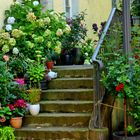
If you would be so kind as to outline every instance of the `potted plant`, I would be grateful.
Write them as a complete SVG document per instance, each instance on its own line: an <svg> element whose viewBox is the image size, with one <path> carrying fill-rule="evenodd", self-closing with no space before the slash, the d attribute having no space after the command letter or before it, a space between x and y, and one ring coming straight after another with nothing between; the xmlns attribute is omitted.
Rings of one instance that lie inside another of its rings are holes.
<svg viewBox="0 0 140 140"><path fill-rule="evenodd" d="M21 128L22 124L22 119L25 114L26 114L27 110L27 105L25 100L21 99L18 99L16 100L12 103L6 105L10 108L10 109L12 113L10 121L11 126L15 128Z"/></svg>
<svg viewBox="0 0 140 140"><path fill-rule="evenodd" d="M40 110L40 106L39 102L40 100L41 90L40 89L32 88L31 89L26 92L28 92L29 102L29 110L30 114L34 116L34 115L38 115L38 114Z"/></svg>
<svg viewBox="0 0 140 140"><path fill-rule="evenodd" d="M7 139L11 140L15 140L16 139L14 133L14 129L12 127L8 126L3 126L5 127L0 127L0 140L9 140Z"/></svg>
<svg viewBox="0 0 140 140"><path fill-rule="evenodd" d="M140 133L133 132L133 134L128 131L129 129L130 131L130 124L128 128L128 116L133 112L135 112L134 105L131 107L129 103L128 105L128 101L134 102L131 104L135 103L135 106L139 106L138 102L140 98L139 97L138 92L139 94L139 78L138 78L140 73L138 61L136 59L132 58L131 59L131 68L130 66L128 62L130 62L129 61L126 56L122 56L119 54L115 54L114 52L113 56L117 59L116 60L112 62L108 62L107 66L106 67L106 72L103 72L101 78L102 76L101 81L106 90L114 96L116 97L123 98L124 102L124 128L122 125L122 129L123 133L121 132L114 133L114 139L112 140L122 140L126 137L128 137L131 135L135 138L140 136L135 136L135 135ZM133 113L133 120L134 122L136 118L134 118L136 114L134 115ZM128 106L130 107L131 111L128 110ZM128 114L127 113L127 112L132 112ZM137 125L134 126L137 127ZM137 130L137 128L134 129ZM117 135L120 134L119 136ZM137 99L137 103L136 101ZM137 115L138 117L138 114Z"/></svg>
<svg viewBox="0 0 140 140"><path fill-rule="evenodd" d="M40 59L41 55L37 55L38 61L32 61L28 64L27 73L29 81L29 91L28 89L27 93L28 91L29 101L31 104L35 104L39 102L41 93L41 87L40 85L41 79L42 81L45 75L45 68L44 64L40 62ZM38 107L37 111L39 108L39 105L37 105L37 109ZM31 105L30 104L29 110L31 109ZM35 113L36 116L39 113Z"/></svg>
<svg viewBox="0 0 140 140"><path fill-rule="evenodd" d="M78 64L80 60L80 53L81 49L78 45L84 41L87 34L87 30L84 22L85 18L85 14L86 13L82 12L81 13L70 19L67 19L67 23L71 28L71 32L65 36L63 37L62 44L62 50L61 54L62 64L70 65L73 64Z"/></svg>

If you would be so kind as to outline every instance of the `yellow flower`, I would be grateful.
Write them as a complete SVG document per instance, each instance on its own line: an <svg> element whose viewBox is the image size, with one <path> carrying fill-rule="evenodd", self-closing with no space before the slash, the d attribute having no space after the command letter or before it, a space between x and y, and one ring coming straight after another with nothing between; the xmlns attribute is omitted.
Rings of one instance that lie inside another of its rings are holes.
<svg viewBox="0 0 140 140"><path fill-rule="evenodd" d="M36 17L34 13L33 12L29 12L26 17L29 22L32 22L36 20Z"/></svg>
<svg viewBox="0 0 140 140"><path fill-rule="evenodd" d="M59 46L55 46L54 51L58 54L62 53L61 52L61 47Z"/></svg>
<svg viewBox="0 0 140 140"><path fill-rule="evenodd" d="M48 29L44 32L44 36L49 36L51 33L52 32Z"/></svg>
<svg viewBox="0 0 140 140"><path fill-rule="evenodd" d="M64 30L65 33L68 34L70 33L71 29L69 25L66 25L65 29Z"/></svg>
<svg viewBox="0 0 140 140"><path fill-rule="evenodd" d="M52 45L50 41L47 43L47 47L50 48L51 48L51 44Z"/></svg>
<svg viewBox="0 0 140 140"><path fill-rule="evenodd" d="M62 29L58 29L56 32L57 37L58 36L62 36L63 34L63 33Z"/></svg>
<svg viewBox="0 0 140 140"><path fill-rule="evenodd" d="M8 32L4 32L0 34L0 38L7 40L10 39L10 34Z"/></svg>
<svg viewBox="0 0 140 140"><path fill-rule="evenodd" d="M44 27L45 25L43 19L38 19L37 21L37 25L40 27Z"/></svg>
<svg viewBox="0 0 140 140"><path fill-rule="evenodd" d="M44 23L49 24L51 20L49 19L51 18L47 17L45 18L44 19Z"/></svg>
<svg viewBox="0 0 140 140"><path fill-rule="evenodd" d="M16 38L20 38L23 34L23 32L21 30L15 29L12 31L12 36Z"/></svg>
<svg viewBox="0 0 140 140"><path fill-rule="evenodd" d="M11 46L15 46L16 42L17 41L13 38L10 38L9 41L9 45Z"/></svg>
<svg viewBox="0 0 140 140"><path fill-rule="evenodd" d="M10 50L8 45L4 45L2 48L2 51L5 53L9 52Z"/></svg>

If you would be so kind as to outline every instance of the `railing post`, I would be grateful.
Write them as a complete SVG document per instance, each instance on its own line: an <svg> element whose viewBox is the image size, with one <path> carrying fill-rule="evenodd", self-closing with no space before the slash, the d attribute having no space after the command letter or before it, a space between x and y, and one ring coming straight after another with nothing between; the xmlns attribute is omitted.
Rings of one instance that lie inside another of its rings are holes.
<svg viewBox="0 0 140 140"><path fill-rule="evenodd" d="M130 55L131 51L130 42L131 36L130 29L131 31L131 27L130 12L130 0L123 0L123 43L124 53Z"/></svg>

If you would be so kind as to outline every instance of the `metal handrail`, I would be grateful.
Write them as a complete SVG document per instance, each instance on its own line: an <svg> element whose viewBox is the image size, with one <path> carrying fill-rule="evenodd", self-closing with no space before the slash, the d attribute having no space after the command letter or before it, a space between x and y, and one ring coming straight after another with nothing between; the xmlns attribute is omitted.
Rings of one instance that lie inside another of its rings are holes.
<svg viewBox="0 0 140 140"><path fill-rule="evenodd" d="M113 7L109 16L107 23L106 23L103 31L99 41L97 45L93 55L92 58L92 63L95 59L96 61L96 59L101 47L101 45L103 42L109 28L113 17L117 8L115 7Z"/></svg>
<svg viewBox="0 0 140 140"><path fill-rule="evenodd" d="M94 64L96 73L96 91L94 95L94 111L92 120L93 119L92 121L91 119L89 126L91 127L100 128L102 127L101 116L100 114L101 108L100 104L97 103L102 99L103 95L103 94L100 88L100 73L99 73L102 68L103 68L103 64L102 61L98 60L97 61L97 56L101 48L101 46L108 31L111 24L111 22L115 14L117 7L117 2L119 1L115 0L114 0L114 4L109 16L109 17L106 23L103 31L99 41L97 45L93 55L92 56L92 63Z"/></svg>

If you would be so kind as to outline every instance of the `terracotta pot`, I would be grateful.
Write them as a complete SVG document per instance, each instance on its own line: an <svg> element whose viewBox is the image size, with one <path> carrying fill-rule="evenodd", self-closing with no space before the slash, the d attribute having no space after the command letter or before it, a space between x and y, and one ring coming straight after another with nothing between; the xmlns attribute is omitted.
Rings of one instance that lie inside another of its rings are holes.
<svg viewBox="0 0 140 140"><path fill-rule="evenodd" d="M53 61L49 61L47 62L46 63L47 69L52 69L54 65L54 62Z"/></svg>
<svg viewBox="0 0 140 140"><path fill-rule="evenodd" d="M15 118L11 118L10 121L11 126L15 128L21 128L22 124L22 117L13 117Z"/></svg>

